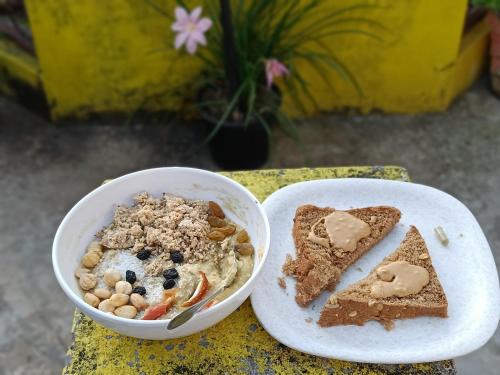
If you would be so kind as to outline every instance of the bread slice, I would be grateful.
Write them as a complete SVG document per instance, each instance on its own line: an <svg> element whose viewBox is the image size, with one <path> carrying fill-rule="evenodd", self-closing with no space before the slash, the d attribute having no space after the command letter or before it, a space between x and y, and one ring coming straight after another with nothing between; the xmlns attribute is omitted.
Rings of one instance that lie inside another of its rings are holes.
<svg viewBox="0 0 500 375"><path fill-rule="evenodd" d="M293 228L293 236L295 244L297 258L293 261L289 255L283 267L284 273L297 278L295 301L301 306L306 306L325 289L332 291L339 279L342 272L376 244L390 231L399 220L401 215L400 211L393 207L385 206L361 208L348 210L346 212L369 224L371 232L369 236L361 239L353 252L344 253L338 248L333 247L327 248L308 240L308 235L314 223L333 212L334 208L321 208L311 205L304 205L297 208ZM321 237L327 237L324 227L316 234Z"/></svg>
<svg viewBox="0 0 500 375"><path fill-rule="evenodd" d="M413 318L419 316L428 316L447 317L447 299L434 268L426 245L417 228L412 226L403 241L397 249L374 268L368 276L343 290L332 295L323 309L318 324L324 327L349 324L362 325L369 320L378 320L388 329L392 328L392 320ZM413 265L424 267L429 273L429 282L420 292L404 297L393 296L382 298L372 298L371 293L371 287L375 281L380 280L376 271L379 267L395 261L406 261Z"/></svg>

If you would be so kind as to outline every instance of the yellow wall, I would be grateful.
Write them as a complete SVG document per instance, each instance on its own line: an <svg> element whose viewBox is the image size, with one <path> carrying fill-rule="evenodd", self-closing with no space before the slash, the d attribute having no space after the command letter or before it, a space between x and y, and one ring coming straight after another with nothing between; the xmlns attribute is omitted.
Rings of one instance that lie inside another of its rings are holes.
<svg viewBox="0 0 500 375"><path fill-rule="evenodd" d="M147 5L144 0L25 0L35 41L43 83L54 118L84 115L93 112L175 109L180 105L181 97L176 90L200 69L196 59L178 53L172 49L172 35L169 21ZM383 43L358 35L338 35L328 40L328 44L356 76L365 94L361 98L351 86L333 73L332 78L337 94L333 93L314 72L303 68L322 110L328 110L345 107L356 107L364 111L379 109L389 112L412 112L444 110L455 95L455 66L459 57L462 29L467 0L344 0L324 0L325 7L336 7L363 2L381 5L383 9L354 11L353 15L374 18L390 30L379 33L384 39ZM164 9L172 13L174 0L155 0Z"/></svg>

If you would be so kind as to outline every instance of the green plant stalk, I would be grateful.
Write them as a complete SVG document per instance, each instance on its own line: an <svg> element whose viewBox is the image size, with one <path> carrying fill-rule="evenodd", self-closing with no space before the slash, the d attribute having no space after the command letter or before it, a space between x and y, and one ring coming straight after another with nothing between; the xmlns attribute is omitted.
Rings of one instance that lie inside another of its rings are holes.
<svg viewBox="0 0 500 375"><path fill-rule="evenodd" d="M240 80L239 76L235 43L235 37L231 14L231 6L229 0L220 0L221 14L221 21L223 33L224 64L229 90L230 97L234 97L240 85ZM240 101L238 100L237 107L241 109Z"/></svg>

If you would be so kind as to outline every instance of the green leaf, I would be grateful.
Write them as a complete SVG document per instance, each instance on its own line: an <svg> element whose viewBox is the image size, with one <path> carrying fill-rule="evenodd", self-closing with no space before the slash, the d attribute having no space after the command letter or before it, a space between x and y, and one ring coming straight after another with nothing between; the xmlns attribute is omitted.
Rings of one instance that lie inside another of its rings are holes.
<svg viewBox="0 0 500 375"><path fill-rule="evenodd" d="M379 41L380 42L384 42L384 40L376 34L371 32L366 31L357 29L345 29L341 30L336 30L319 34L318 34L316 38L318 39L322 39L328 36L338 35L343 34L358 34L370 37Z"/></svg>
<svg viewBox="0 0 500 375"><path fill-rule="evenodd" d="M283 130L286 134L297 142L302 143L300 139L300 138L296 124L284 114L280 111L279 110L276 114L279 122L279 124Z"/></svg>
<svg viewBox="0 0 500 375"><path fill-rule="evenodd" d="M148 5L160 14L171 20L175 19L174 18L172 14L170 14L154 2L155 1L149 0L144 0L146 3Z"/></svg>
<svg viewBox="0 0 500 375"><path fill-rule="evenodd" d="M363 92L361 87L354 75L336 56L331 49L331 48L321 41L314 41L314 43L320 47L328 53L324 56L323 61L328 64L339 73L342 78L351 83L352 83L358 93L358 95L363 96Z"/></svg>
<svg viewBox="0 0 500 375"><path fill-rule="evenodd" d="M247 107L247 111L244 122L244 126L247 127L251 119L254 112L256 97L256 91L257 89L256 84L252 79L249 83L249 91Z"/></svg>
<svg viewBox="0 0 500 375"><path fill-rule="evenodd" d="M257 119L263 127L265 130L270 141L272 141L272 134L270 125L267 122L264 118L264 117L259 114L260 113L255 113L255 115Z"/></svg>
<svg viewBox="0 0 500 375"><path fill-rule="evenodd" d="M240 97L246 87L248 83L246 80L240 87L234 95L230 102L225 111L219 120L216 125L212 130L207 137L204 142L206 143L210 141L219 130L220 128L225 122L229 116L233 111L237 105Z"/></svg>

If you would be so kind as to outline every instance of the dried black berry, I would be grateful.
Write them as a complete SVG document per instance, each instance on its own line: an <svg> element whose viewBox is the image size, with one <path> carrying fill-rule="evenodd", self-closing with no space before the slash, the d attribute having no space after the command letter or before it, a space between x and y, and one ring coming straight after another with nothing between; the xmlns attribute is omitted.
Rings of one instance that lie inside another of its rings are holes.
<svg viewBox="0 0 500 375"><path fill-rule="evenodd" d="M126 281L130 283L131 284L135 283L136 279L136 275L134 271L128 270L126 272Z"/></svg>
<svg viewBox="0 0 500 375"><path fill-rule="evenodd" d="M175 280L171 279L167 279L163 284L164 289L170 289L174 287L175 287Z"/></svg>
<svg viewBox="0 0 500 375"><path fill-rule="evenodd" d="M167 279L174 279L178 278L179 275L176 269L174 268L170 268L172 269L165 270L163 273L164 278Z"/></svg>
<svg viewBox="0 0 500 375"><path fill-rule="evenodd" d="M170 253L170 257L173 262L176 263L182 263L184 259L183 256L183 254L179 251L174 251Z"/></svg>
<svg viewBox="0 0 500 375"><path fill-rule="evenodd" d="M136 293L142 295L142 296L146 294L146 290L145 287L141 286L137 286L133 288L132 293Z"/></svg>
<svg viewBox="0 0 500 375"><path fill-rule="evenodd" d="M143 249L138 252L136 256L137 256L137 258L141 260L145 260L149 258L151 254L151 250L147 250Z"/></svg>

